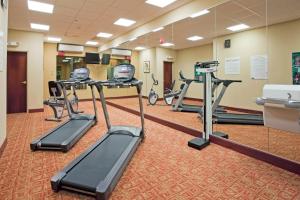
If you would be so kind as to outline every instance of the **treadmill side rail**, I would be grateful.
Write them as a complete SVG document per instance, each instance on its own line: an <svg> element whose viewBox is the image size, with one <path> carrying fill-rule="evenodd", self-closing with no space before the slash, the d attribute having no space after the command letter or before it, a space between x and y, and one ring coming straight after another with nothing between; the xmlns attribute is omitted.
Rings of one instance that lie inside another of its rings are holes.
<svg viewBox="0 0 300 200"><path fill-rule="evenodd" d="M51 187L54 192L58 192L60 189L60 183L61 179L67 174L64 172L60 172L58 173L54 176L51 178Z"/></svg>

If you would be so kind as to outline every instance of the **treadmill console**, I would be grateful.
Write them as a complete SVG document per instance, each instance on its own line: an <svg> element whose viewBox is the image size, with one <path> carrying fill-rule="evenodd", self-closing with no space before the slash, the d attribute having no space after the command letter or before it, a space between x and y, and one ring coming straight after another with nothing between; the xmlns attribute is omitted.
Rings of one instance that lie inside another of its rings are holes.
<svg viewBox="0 0 300 200"><path fill-rule="evenodd" d="M74 70L71 74L71 75L70 79L73 80L80 81L84 81L89 80L89 78L90 72L88 68L78 68Z"/></svg>
<svg viewBox="0 0 300 200"><path fill-rule="evenodd" d="M219 62L217 61L209 61L207 62L197 62L194 66L194 78L199 81L202 82L203 82L204 78L204 74L209 72L212 73L216 71L217 70L216 68L219 64Z"/></svg>
<svg viewBox="0 0 300 200"><path fill-rule="evenodd" d="M125 82L126 82L130 81L134 79L135 69L135 67L133 65L129 64L122 64L114 67L113 72L113 76L112 81Z"/></svg>

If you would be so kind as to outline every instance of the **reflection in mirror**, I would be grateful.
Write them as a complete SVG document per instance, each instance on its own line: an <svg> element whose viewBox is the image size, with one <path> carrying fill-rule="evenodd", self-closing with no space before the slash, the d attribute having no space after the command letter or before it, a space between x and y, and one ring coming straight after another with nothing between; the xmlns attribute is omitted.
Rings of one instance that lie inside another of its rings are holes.
<svg viewBox="0 0 300 200"><path fill-rule="evenodd" d="M220 115L220 118L214 117L214 130L229 134L229 140L290 159L299 160L299 135L282 131L264 126L262 113L263 107L255 104L256 98L262 96L264 84L291 84L298 81L299 67L295 63L298 58L292 58L292 53L299 53L299 16L300 2L293 0L282 1L278 0L232 0L212 8L208 8L204 14L194 18L190 17L159 29L129 41L121 45L121 48L128 48L138 51L139 61L141 68L138 73L144 84L143 96L148 96L152 83L151 74L154 73L159 85L155 87L161 99L163 97L164 73L163 63L171 57L172 67L172 80L176 80L175 90L181 90L184 83L179 75L180 70L187 79L194 79L195 75L194 66L196 62L215 60L219 61L218 71L214 74L217 80L214 95L215 109L214 116ZM172 112L172 107L162 106L158 107L146 107L146 112L177 124L197 130L202 130L201 119L197 113ZM203 86L201 82L192 81L184 95L184 104L200 105L199 99L203 99ZM162 46L163 42L175 44L170 46ZM150 70L144 71L143 67L145 62ZM293 68L291 63L295 64Z"/></svg>
<svg viewBox="0 0 300 200"><path fill-rule="evenodd" d="M262 97L277 98L287 102L289 99L296 102L300 100L300 91L299 78L300 70L299 65L300 51L299 47L300 41L299 37L300 31L300 23L299 16L300 2L292 0L280 1L282 0L273 0L268 2L267 6L268 18L268 44L269 68L268 87L274 86L271 95L269 89L266 85L262 90L264 91ZM281 104L277 105L273 104L268 104L268 106L264 106L264 116L266 116L266 126L268 127L269 143L269 151L273 154L295 161L300 162L300 112L300 108L296 106L292 107Z"/></svg>
<svg viewBox="0 0 300 200"><path fill-rule="evenodd" d="M66 80L70 78L70 75L73 70L79 68L86 67L85 58L83 57L65 56L57 56L56 69L57 75L56 80Z"/></svg>
<svg viewBox="0 0 300 200"><path fill-rule="evenodd" d="M78 68L86 67L85 57L64 56L57 56L56 59L56 80L67 80L70 78L72 71ZM86 89L87 87L87 86L83 84L76 86L76 89ZM71 87L67 87L68 91L70 88Z"/></svg>
<svg viewBox="0 0 300 200"><path fill-rule="evenodd" d="M233 0L216 7L216 36L213 41L214 50L213 57L220 62L216 76L222 81L215 93L215 99L219 100L219 105L225 108L224 112L214 112L215 130L229 134L229 140L261 150L268 151L269 149L267 128L263 126L263 116L261 112L261 107L257 106L255 102L256 98L261 95L261 88L267 83L266 70L254 71L257 64L261 61L261 67L266 67L267 60L267 55L266 0Z"/></svg>

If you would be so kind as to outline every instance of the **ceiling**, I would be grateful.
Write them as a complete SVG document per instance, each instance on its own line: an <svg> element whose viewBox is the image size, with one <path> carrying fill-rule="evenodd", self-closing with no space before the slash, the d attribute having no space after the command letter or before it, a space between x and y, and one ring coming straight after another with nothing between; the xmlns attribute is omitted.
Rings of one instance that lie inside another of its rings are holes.
<svg viewBox="0 0 300 200"><path fill-rule="evenodd" d="M168 42L174 43L173 49L182 49L209 43L217 36L233 33L225 28L242 23L249 25L251 29L288 21L300 18L300 0L233 0L211 9L209 14L194 18L187 18L170 25L166 26L164 30L154 33L150 33L143 36L134 41L123 44L119 47L133 49L137 46L143 46L148 48L160 46L159 41L163 39ZM196 42L189 41L185 38L196 35L204 37L204 39Z"/></svg>
<svg viewBox="0 0 300 200"><path fill-rule="evenodd" d="M97 40L100 45L106 43L111 40L164 14L168 12L192 1L193 0L178 0L172 4L164 8L156 7L145 3L145 0L37 0L35 1L54 4L54 14L48 14L39 12L29 11L27 7L27 0L10 0L9 5L9 28L18 30L33 31L30 27L30 23L37 23L50 25L50 29L48 32L44 32L45 36L52 36L61 37L63 43L85 44L86 41L91 40ZM121 17L135 20L137 23L130 27L124 27L113 25L114 22ZM114 37L107 39L101 39L94 37L100 32L112 33Z"/></svg>

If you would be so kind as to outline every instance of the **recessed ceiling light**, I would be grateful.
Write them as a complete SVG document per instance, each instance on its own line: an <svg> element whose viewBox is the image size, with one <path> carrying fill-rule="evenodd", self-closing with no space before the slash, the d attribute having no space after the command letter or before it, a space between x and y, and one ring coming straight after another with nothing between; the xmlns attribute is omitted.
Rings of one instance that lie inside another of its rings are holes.
<svg viewBox="0 0 300 200"><path fill-rule="evenodd" d="M203 37L199 36L190 36L192 37L188 37L187 40L193 41L197 41L203 39Z"/></svg>
<svg viewBox="0 0 300 200"><path fill-rule="evenodd" d="M166 42L166 43L161 44L161 46L166 47L175 46L173 45L175 44L171 43Z"/></svg>
<svg viewBox="0 0 300 200"><path fill-rule="evenodd" d="M98 45L98 42L94 41L88 41L87 40L86 45Z"/></svg>
<svg viewBox="0 0 300 200"><path fill-rule="evenodd" d="M44 30L48 31L50 28L50 26L48 25L38 24L34 23L30 23L31 28L33 29L40 30Z"/></svg>
<svg viewBox="0 0 300 200"><path fill-rule="evenodd" d="M136 23L136 21L128 19L122 18L119 19L115 22L113 23L116 25L128 27Z"/></svg>
<svg viewBox="0 0 300 200"><path fill-rule="evenodd" d="M157 32L164 29L164 27L161 27L157 28L151 31L153 32Z"/></svg>
<svg viewBox="0 0 300 200"><path fill-rule="evenodd" d="M55 37L48 37L47 40L49 41L56 42L60 42L61 40L61 38Z"/></svg>
<svg viewBox="0 0 300 200"><path fill-rule="evenodd" d="M170 4L176 1L177 0L147 0L145 3L153 5L159 7L163 8L164 7L165 7Z"/></svg>
<svg viewBox="0 0 300 200"><path fill-rule="evenodd" d="M108 38L112 37L112 34L108 33L101 32L97 34L97 37Z"/></svg>
<svg viewBox="0 0 300 200"><path fill-rule="evenodd" d="M129 41L133 41L137 39L136 37L129 39Z"/></svg>
<svg viewBox="0 0 300 200"><path fill-rule="evenodd" d="M190 16L192 18L198 17L202 15L208 14L210 11L206 9L195 13Z"/></svg>
<svg viewBox="0 0 300 200"><path fill-rule="evenodd" d="M238 25L233 26L226 28L229 30L233 31L237 31L249 28L249 26L245 24L240 24Z"/></svg>
<svg viewBox="0 0 300 200"><path fill-rule="evenodd" d="M40 12L49 13L53 13L54 5L40 2L29 0L28 1L28 9L31 10Z"/></svg>
<svg viewBox="0 0 300 200"><path fill-rule="evenodd" d="M145 50L147 48L143 47L138 46L137 48L136 46L135 50L141 51L139 50Z"/></svg>
<svg viewBox="0 0 300 200"><path fill-rule="evenodd" d="M112 46L115 48L121 46L118 44L116 44Z"/></svg>

